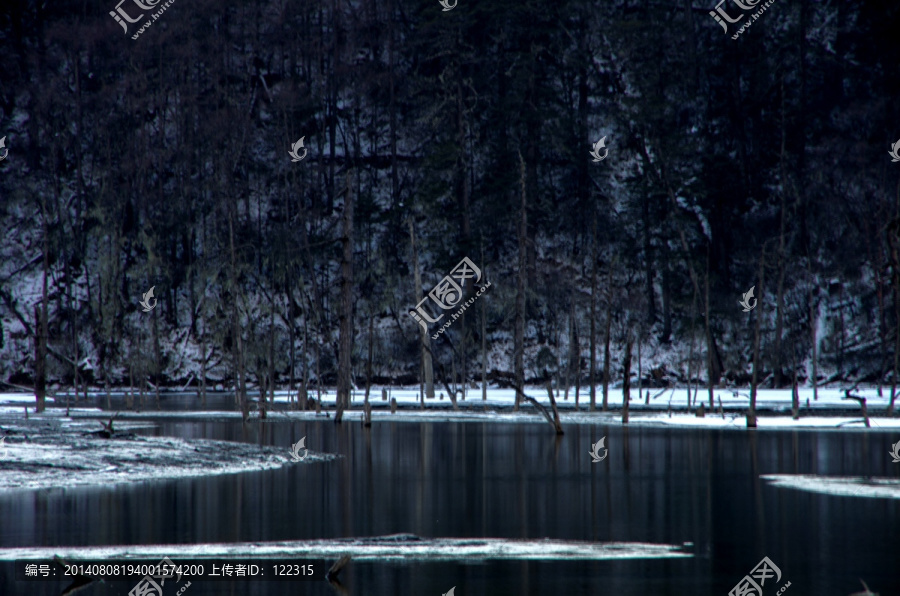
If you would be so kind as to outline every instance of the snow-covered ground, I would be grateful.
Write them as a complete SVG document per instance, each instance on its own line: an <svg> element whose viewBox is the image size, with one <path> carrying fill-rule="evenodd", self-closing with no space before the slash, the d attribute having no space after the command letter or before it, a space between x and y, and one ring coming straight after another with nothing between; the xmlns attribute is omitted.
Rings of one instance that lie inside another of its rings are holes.
<svg viewBox="0 0 900 596"><path fill-rule="evenodd" d="M543 422L541 415L528 403L521 404L519 413L509 411L515 404L515 390L490 388L484 401L480 389L470 389L465 400L457 397L459 412L453 411L449 398L440 392L435 399L426 399L424 410L418 409L421 401L417 388L389 389L387 400L382 400L382 392L380 387L370 390L370 399L373 409L389 408L391 397L405 409L397 415L373 412L373 422L386 419L403 419L421 421L440 419L471 420L490 420L500 422ZM858 401L844 398L844 391L837 388L818 388L816 400L812 388L799 389L800 419L794 421L791 415L792 397L790 390L757 390L758 430L811 429L866 430ZM636 388L629 403L630 424L694 428L746 429L745 413L749 405L749 390L714 389L714 410L707 409L703 418L687 412L687 388L645 390L640 400ZM602 394L599 386L596 390L596 412L589 412L590 388L583 388L576 411L573 390L566 401L564 391L555 396L562 424L621 423L622 389L609 389L608 404L611 411L601 413ZM853 390L852 395L866 398L871 430L891 431L900 429L900 417L886 417L889 401L888 390L880 398L875 388ZM525 393L549 409L550 401L545 388L527 387ZM695 409L702 403L708 408L708 392L702 388L696 395ZM323 406L334 406L335 395L334 391L322 394ZM362 405L364 392L354 391L353 407ZM276 392L276 402L288 401L288 392ZM360 418L362 413L350 412L345 418ZM305 413L286 412L277 414L292 416ZM649 404L645 404L647 390L650 394Z"/></svg>
<svg viewBox="0 0 900 596"><path fill-rule="evenodd" d="M643 389L639 397L637 387L632 387L630 405L632 410L644 408L683 409L687 406L687 387ZM798 392L801 409L858 408L856 400L844 399L844 389L835 387L817 388L817 400L811 387L801 387ZM486 393L486 400L482 400L482 389L469 387L463 400L461 388L458 392L457 402L460 407L510 407L514 405L515 389L489 387ZM399 406L419 405L419 387L389 387L373 386L370 390L370 402L374 408L390 406L390 399L396 399ZM758 389L757 394L757 410L791 408L791 389ZM714 389L715 408L719 407L720 399L724 409L745 409L749 406L750 388L729 389ZM851 393L866 399L870 411L888 408L890 388L884 388L882 396L878 396L876 388L856 388ZM17 392L13 393L0 393L0 404L34 404L34 396L28 393ZM575 409L574 388L570 388L568 398L562 389L554 392L558 407ZM436 397L424 400L426 405L450 407L451 403L446 393L436 385L435 390ZM545 387L530 386L525 388L525 394L548 406L549 400ZM309 391L309 397L322 399L323 405L334 404L336 391L332 387L319 393L314 388ZM622 389L611 387L608 392L609 407L621 408L623 401ZM579 403L580 409L587 409L590 399L590 388L585 386L580 389ZM708 390L702 386L696 393L695 407L703 403L708 407ZM275 402L288 402L290 394L296 399L296 391L279 390L275 392ZM354 406L364 403L364 388L354 388L351 395ZM61 392L47 399L48 404L65 405L65 394ZM120 402L125 390L120 389L112 391L113 403ZM602 387L596 386L596 404L602 403ZM91 390L89 396L106 396L102 390ZM248 389L248 394L255 398L256 390ZM387 393L387 400L382 400L382 389ZM647 391L651 398L645 407ZM72 393L69 404L76 403ZM896 403L900 409L900 397ZM694 387L690 392L694 398Z"/></svg>
<svg viewBox="0 0 900 596"><path fill-rule="evenodd" d="M634 387L631 393L630 407L632 411L643 409L687 409L688 388L662 389L643 389L641 397ZM799 388L800 410L860 409L856 401L844 398L844 390L837 388L819 388L815 400L813 388ZM481 389L468 389L465 400L458 392L457 403L459 407L476 408L486 406L492 408L512 407L515 402L515 390L490 387L483 401ZM389 407L391 398L396 399L398 406L416 406L421 402L418 387L387 388L387 400L382 400L382 387L371 387L369 400L374 408ZM757 394L757 410L789 411L791 407L791 389L758 389ZM715 408L719 407L720 400L724 410L745 410L749 407L750 389L714 389ZM875 388L855 389L851 394L866 398L870 414L887 408L889 403L889 390L885 390L883 396L879 397ZM570 389L567 400L564 391L555 392L557 406L562 409L575 409L574 389ZM525 394L548 406L550 400L544 387L526 387ZM451 407L449 397L435 386L435 398L425 400L425 405ZM611 408L620 409L623 404L623 393L621 388L609 388L608 403ZM587 410L590 402L590 387L581 387L579 399L579 409ZM703 403L708 409L708 391L701 387L696 394L696 401L691 407L696 407ZM321 394L323 405L334 404L336 394L332 388ZM354 389L352 396L352 403L359 406L364 400L364 389ZM277 402L286 402L290 399L287 391L276 391L275 398ZM597 386L595 399L598 407L602 402L602 388ZM645 405L647 391L651 397L649 404ZM310 397L318 398L318 394L311 390Z"/></svg>
<svg viewBox="0 0 900 596"><path fill-rule="evenodd" d="M480 389L470 389L466 398L457 397L457 411L445 394L425 401L424 408L420 407L418 388L385 388L387 399L382 400L382 387L373 387L370 392L373 424L379 421L488 421L500 423L545 423L540 413L529 403L522 403L519 413L513 411L515 392L511 389L490 388L484 401ZM828 429L854 431L866 430L858 401L844 399L842 390L834 388L819 388L817 401L813 397L813 390L800 388L800 418L794 421L791 415L791 390L759 390L757 396L758 430L819 430ZM687 411L687 388L650 390L651 399L648 405L633 392L630 404L630 424L688 428L746 429L745 413L749 405L749 392L745 390L714 390L715 408L706 410L704 418ZM557 400L562 424L621 424L622 393L621 389L610 389L608 397L610 411L600 412L601 392L598 386L596 412L589 412L589 391L581 393L579 408L575 409L572 391L567 401L561 391ZM852 394L866 398L871 431L900 431L900 416L887 417L888 395L878 397L876 388L856 389ZM148 403L152 409L139 412L119 411L119 419L181 418L228 419L241 417L238 411L178 410L156 411L152 400ZM0 427L5 416L23 416L26 407L33 412L33 396L19 393L0 394ZM316 413L283 409L292 398L286 390L275 393L276 409L268 411L269 420L300 419L316 419ZM320 418L333 415L335 393L333 389L322 393L310 392L310 398L321 398L323 406ZM363 391L353 391L351 410L344 413L344 420L357 421L362 417ZM97 408L70 407L71 418L104 418L110 415ZM549 409L550 404L546 388L528 387L525 393ZM708 408L708 393L701 388L694 407L702 403ZM60 416L62 410L58 407L50 407L42 416ZM123 407L122 395L113 394L113 407ZM391 398L399 405L396 415L389 412ZM48 406L62 406L59 397L55 402L48 398ZM251 416L259 417L258 404L254 404ZM72 397L70 406L76 405Z"/></svg>

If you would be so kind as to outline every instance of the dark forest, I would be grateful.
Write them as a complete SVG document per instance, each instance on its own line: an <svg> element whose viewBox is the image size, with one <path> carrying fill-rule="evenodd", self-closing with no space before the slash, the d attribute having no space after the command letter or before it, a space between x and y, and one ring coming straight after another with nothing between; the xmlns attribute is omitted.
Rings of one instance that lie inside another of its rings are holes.
<svg viewBox="0 0 900 596"><path fill-rule="evenodd" d="M336 386L340 396L370 384L419 384L431 395L489 382L507 387L550 382L563 389L610 384L789 387L793 384L870 383L895 395L900 361L900 165L889 153L900 138L900 5L890 2L779 0L733 24L716 22L714 1L461 0L448 12L436 0L148 1L140 22L120 22L114 0L103 2L7 2L0 9L0 131L7 155L0 164L0 375L10 386L35 391L39 401L55 387L234 388L240 396L290 387L304 406L311 387ZM436 341L408 314L465 256L481 270L476 286L464 288L467 301L489 280L490 286ZM746 313L738 302L753 286L759 306ZM145 313L139 303L152 286L159 306ZM603 138L608 155L596 162L590 151ZM132 19L142 12L137 2L120 5ZM302 160L289 155L303 137ZM724 9L735 19L742 10L730 2Z"/></svg>

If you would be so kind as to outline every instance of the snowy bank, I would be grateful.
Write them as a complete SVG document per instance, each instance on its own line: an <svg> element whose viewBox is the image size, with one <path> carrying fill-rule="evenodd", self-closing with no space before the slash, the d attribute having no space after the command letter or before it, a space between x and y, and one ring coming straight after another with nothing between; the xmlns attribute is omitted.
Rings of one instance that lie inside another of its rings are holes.
<svg viewBox="0 0 900 596"><path fill-rule="evenodd" d="M398 422L413 423L478 422L502 424L534 424L547 425L546 420L531 406L525 403L518 412L477 409L461 409L457 411L447 408L404 409L395 413L376 411L372 412L372 423ZM801 430L818 431L827 430L851 432L900 432L900 418L875 417L870 414L870 427L866 428L863 418L856 416L802 416L796 421L789 415L762 415L757 418L757 430ZM688 413L642 412L631 411L628 425L691 429L714 429L740 431L748 431L745 417L732 412L723 414L707 413L702 419ZM169 419L191 421L240 420L242 416L239 411L213 410L195 411L150 411L140 412L118 411L117 420L128 421ZM562 425L622 425L620 411L598 412L577 411L561 411L560 418ZM261 420L257 412L250 413L250 421L271 423L290 421L333 421L333 412L317 414L311 411L269 410L265 420ZM98 409L71 409L70 416L72 420L107 420L111 414ZM364 414L358 410L344 411L343 418L344 424L360 424ZM0 427L4 416L16 412L6 411L0 406ZM45 415L54 416L51 410L42 415L30 414L32 420Z"/></svg>

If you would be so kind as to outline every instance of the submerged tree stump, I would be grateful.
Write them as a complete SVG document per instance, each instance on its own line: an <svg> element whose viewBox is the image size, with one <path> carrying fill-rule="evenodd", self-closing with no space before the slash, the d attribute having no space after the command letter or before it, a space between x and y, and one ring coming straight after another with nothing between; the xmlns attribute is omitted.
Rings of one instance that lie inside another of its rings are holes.
<svg viewBox="0 0 900 596"><path fill-rule="evenodd" d="M866 428L870 428L870 423L867 411L866 397L863 397L850 394L850 390L845 390L845 397L842 399L851 399L855 400L859 402L864 419Z"/></svg>

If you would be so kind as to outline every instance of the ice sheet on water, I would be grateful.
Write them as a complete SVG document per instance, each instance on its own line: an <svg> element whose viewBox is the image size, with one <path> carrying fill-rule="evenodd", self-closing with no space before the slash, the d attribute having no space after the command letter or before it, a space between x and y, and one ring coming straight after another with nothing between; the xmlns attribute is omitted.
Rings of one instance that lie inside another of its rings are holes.
<svg viewBox="0 0 900 596"><path fill-rule="evenodd" d="M892 478L837 477L832 476L774 474L761 477L770 482L773 486L835 496L848 497L873 498L900 499L900 479Z"/></svg>
<svg viewBox="0 0 900 596"><path fill-rule="evenodd" d="M104 428L95 420L76 420L60 417L23 417L2 420L5 438L0 449L0 491L100 486L158 480L226 474L271 469L287 465L298 465L290 460L288 450L235 442L135 435L131 431L153 425L116 419L113 423L115 432L113 438L105 438L96 433ZM307 464L333 459L336 455L310 452L302 463Z"/></svg>
<svg viewBox="0 0 900 596"><path fill-rule="evenodd" d="M309 540L271 542L150 545L87 547L40 547L0 549L0 560L53 558L54 554L64 558L96 559L129 558L156 558L164 556L186 558L243 557L309 559L335 559L349 553L355 561L383 562L420 561L548 560L593 560L687 558L693 557L688 546L635 542L616 542L598 543L544 539L471 538L424 538L405 534L401 535L364 538Z"/></svg>

